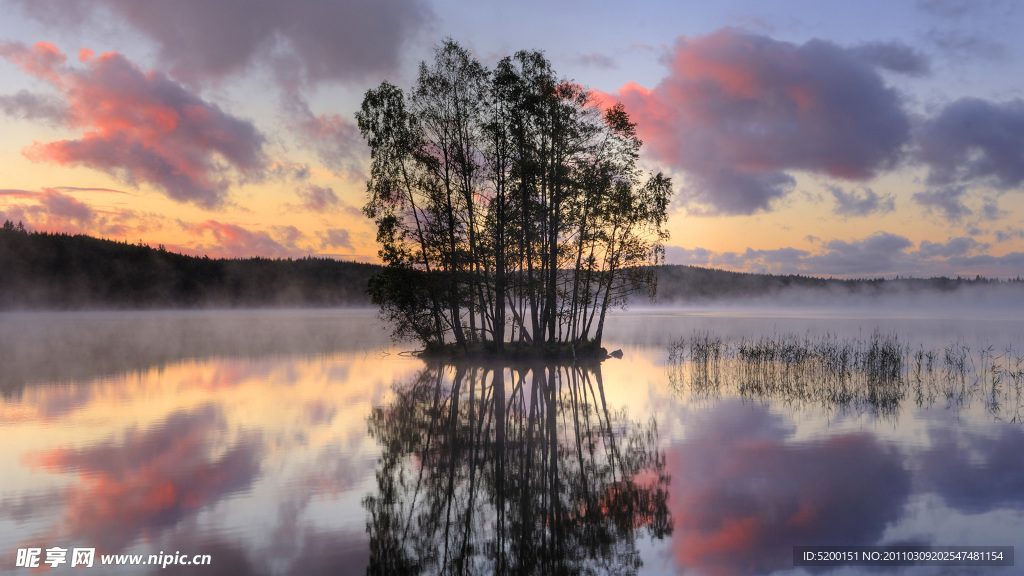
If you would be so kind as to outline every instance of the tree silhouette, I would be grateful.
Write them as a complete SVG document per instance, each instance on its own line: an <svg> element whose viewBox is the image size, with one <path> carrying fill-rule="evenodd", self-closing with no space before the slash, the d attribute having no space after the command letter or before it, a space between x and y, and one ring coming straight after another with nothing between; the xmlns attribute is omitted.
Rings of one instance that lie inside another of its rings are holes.
<svg viewBox="0 0 1024 576"><path fill-rule="evenodd" d="M542 53L523 51L502 60L490 71L450 39L437 48L433 63L421 63L418 80L408 93L386 82L366 94L356 121L371 150L372 162L365 213L375 221L385 269L370 285L371 296L396 327L396 337L416 337L433 349L451 342L466 350L470 342L486 342L500 354L506 338L541 349L568 342L574 352L582 346L600 347L606 312L636 290L653 289L655 277L648 266L663 261L664 226L672 182L659 173L645 179L637 164L641 142L621 103L601 110L592 94L579 85L557 77Z"/></svg>
<svg viewBox="0 0 1024 576"><path fill-rule="evenodd" d="M667 502L669 481L663 453L658 451L656 423L632 423L606 405L599 368L533 366L510 368L433 366L408 383L395 384L396 400L374 410L369 420L369 433L382 447L376 475L377 491L364 499L371 552L368 574L633 574L641 565L635 539L642 533L661 539L673 532Z"/></svg>

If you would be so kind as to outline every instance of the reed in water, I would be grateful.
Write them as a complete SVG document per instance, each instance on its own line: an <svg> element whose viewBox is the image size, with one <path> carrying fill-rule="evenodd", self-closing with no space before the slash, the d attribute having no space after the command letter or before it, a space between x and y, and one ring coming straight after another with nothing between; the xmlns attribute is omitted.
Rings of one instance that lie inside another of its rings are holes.
<svg viewBox="0 0 1024 576"><path fill-rule="evenodd" d="M815 337L786 334L730 342L707 332L696 333L671 345L669 352L669 379L675 388L703 398L714 397L729 392L752 398L779 399L796 405L817 404L829 409L866 412L884 416L895 416L908 398L919 407L931 407L939 404L951 409L958 409L980 400L995 418L1021 422L1021 410L1024 399L1024 357L1009 347L998 352L993 346L975 351L962 343L954 343L942 349L914 348L901 341L896 333L875 332L866 338L841 338L831 334Z"/></svg>

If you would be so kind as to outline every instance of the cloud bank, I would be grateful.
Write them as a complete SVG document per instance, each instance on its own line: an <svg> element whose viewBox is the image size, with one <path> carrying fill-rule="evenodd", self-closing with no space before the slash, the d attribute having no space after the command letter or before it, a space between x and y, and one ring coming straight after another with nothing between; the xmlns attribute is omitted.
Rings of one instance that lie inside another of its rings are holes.
<svg viewBox="0 0 1024 576"><path fill-rule="evenodd" d="M293 227L281 227L275 230L275 234L265 230L251 230L237 224L220 222L216 220L209 220L200 224L181 224L194 238L195 247L188 251L220 258L243 258L256 256L268 258L286 258L304 255L308 252L297 244L305 235Z"/></svg>
<svg viewBox="0 0 1024 576"><path fill-rule="evenodd" d="M919 160L929 169L927 181L932 186L948 186L958 184L980 184L1003 191L1021 188L1024 183L1024 101L1017 99L1000 103L974 98L962 98L947 105L935 116L925 121L916 134Z"/></svg>
<svg viewBox="0 0 1024 576"><path fill-rule="evenodd" d="M50 95L42 95L30 93L26 90L21 90L13 95L0 95L0 109L5 115L19 119L32 120L37 120L54 125L64 125L70 118L70 113L63 101Z"/></svg>
<svg viewBox="0 0 1024 576"><path fill-rule="evenodd" d="M327 114L315 115L309 107L307 102L297 93L286 94L284 101L284 109L292 124L292 128L300 138L303 145L313 150L328 169L355 181L365 181L364 164L369 155L369 150L355 123L342 117L338 114Z"/></svg>
<svg viewBox="0 0 1024 576"><path fill-rule="evenodd" d="M222 77L245 70L257 63L270 63L282 75L303 83L364 78L375 72L391 70L396 66L404 43L433 18L425 0L378 0L368 3L355 0L293 0L285 3L275 0L178 0L174 2L138 2L134 0L12 0L29 16L39 21L78 29L86 19L111 20L125 23L156 43L159 60L179 79L191 81Z"/></svg>
<svg viewBox="0 0 1024 576"><path fill-rule="evenodd" d="M883 214L891 212L895 209L894 195L888 194L880 195L870 188L864 187L860 191L854 190L847 191L838 186L826 186L834 198L836 203L833 209L833 213L844 217L864 217L876 214Z"/></svg>
<svg viewBox="0 0 1024 576"><path fill-rule="evenodd" d="M887 524L898 519L910 493L911 481L898 453L864 433L835 435L816 442L796 442L784 421L763 407L734 403L722 403L708 414L698 417L692 437L668 450L668 467L672 475L670 507L676 525L671 550L680 571L723 576L763 574L792 567L792 543L815 545L837 542L853 545L873 545L881 539ZM871 487L884 485L886 490L879 492Z"/></svg>
<svg viewBox="0 0 1024 576"><path fill-rule="evenodd" d="M54 188L44 188L40 191L0 190L1 195L35 202L29 203L16 203L0 209L0 221L22 222L30 230L61 232L72 234L87 234L95 236L135 239L141 235L162 228L163 218L153 213L143 213L128 209L109 209L101 210L80 199Z"/></svg>
<svg viewBox="0 0 1024 576"><path fill-rule="evenodd" d="M984 253L992 246L968 236L950 237L945 242L921 241L917 246L905 236L879 231L864 238L845 240L835 239L822 243L816 253L795 248L761 249L748 248L743 252L717 252L703 248L666 247L667 263L722 268L730 270L843 277L912 276L951 276L980 274L984 276L1016 276L1024 265L1024 252L1011 252L997 256Z"/></svg>
<svg viewBox="0 0 1024 576"><path fill-rule="evenodd" d="M910 122L898 92L885 84L877 68L909 74L927 73L927 62L922 55L901 44L892 43L846 48L816 38L800 45L726 28L705 37L678 39L669 59L670 74L651 90L629 82L615 95L629 110L652 157L688 174L689 184L682 196L692 212L710 214L748 214L769 209L795 187L790 171L804 171L844 180L863 181L896 166L911 135Z"/></svg>
<svg viewBox="0 0 1024 576"><path fill-rule="evenodd" d="M178 411L151 430L126 429L121 442L111 441L81 449L55 449L34 455L32 463L52 472L81 474L82 481L68 489L65 496L66 512L62 529L68 537L77 538L89 535L110 551L122 550L140 536L153 539L161 532L194 515L202 508L249 487L259 472L257 456L260 439L256 434L248 434L225 450L214 451L212 447L220 440L225 428L224 417L217 408L207 405L190 412Z"/></svg>
<svg viewBox="0 0 1024 576"><path fill-rule="evenodd" d="M225 204L233 173L245 179L261 177L266 161L263 150L264 137L251 122L229 115L216 105L205 101L158 71L145 72L117 52L96 56L86 49L78 56L84 68L69 67L66 56L50 43L41 42L30 48L18 43L0 43L0 55L35 76L52 84L62 98L67 111L62 121L68 126L83 132L79 139L32 144L22 152L33 161L88 167L109 173L132 185L151 184L173 200L212 209ZM18 94L11 105L19 111L36 110L44 100ZM58 109L50 102L48 116L54 118Z"/></svg>

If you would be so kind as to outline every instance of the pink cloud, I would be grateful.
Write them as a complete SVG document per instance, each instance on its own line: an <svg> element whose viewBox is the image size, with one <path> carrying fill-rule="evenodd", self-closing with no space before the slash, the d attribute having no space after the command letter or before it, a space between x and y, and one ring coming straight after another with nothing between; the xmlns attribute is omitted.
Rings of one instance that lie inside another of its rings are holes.
<svg viewBox="0 0 1024 576"><path fill-rule="evenodd" d="M6 212L13 221L13 217L23 221L28 227L38 229L56 230L69 233L83 233L94 230L97 220L97 213L90 205L75 198L61 193L51 188L45 188L39 193L27 193L29 198L35 199L38 203L27 205L22 204L9 207Z"/></svg>
<svg viewBox="0 0 1024 576"><path fill-rule="evenodd" d="M365 181L366 177L363 171L363 164L369 156L369 150L354 123L336 114L327 114L315 115L303 98L296 93L291 93L285 99L284 106L293 123L293 128L307 146L315 151L322 162L335 173L346 176L355 181Z"/></svg>
<svg viewBox="0 0 1024 576"><path fill-rule="evenodd" d="M54 44L46 42L38 42L31 49L20 43L8 42L0 45L0 56L15 64L27 72L44 80L60 86L63 80L58 70L66 63L66 57Z"/></svg>
<svg viewBox="0 0 1024 576"><path fill-rule="evenodd" d="M361 210L347 203L339 198L332 188L313 185L308 185L296 190L296 194L301 201L301 205L288 205L289 209L309 211L320 214L331 213L344 213L360 220L366 218Z"/></svg>
<svg viewBox="0 0 1024 576"><path fill-rule="evenodd" d="M233 117L156 71L145 72L116 52L95 56L85 49L80 56L85 68L73 68L65 65L66 58L50 44L38 43L31 49L16 43L0 44L0 54L32 74L53 84L66 101L69 109L68 125L84 131L79 139L32 144L23 151L33 161L94 168L114 175L133 185L145 183L155 186L172 199L210 208L224 205L232 180L232 171L245 177L259 178L264 168L263 137L250 122Z"/></svg>
<svg viewBox="0 0 1024 576"><path fill-rule="evenodd" d="M17 199L32 199L38 197L38 192L29 191L17 189L0 189L0 196Z"/></svg>
<svg viewBox="0 0 1024 576"><path fill-rule="evenodd" d="M330 229L318 234L321 239L321 248L325 249L330 247L343 248L350 251L354 250L349 231L344 229Z"/></svg>
<svg viewBox="0 0 1024 576"><path fill-rule="evenodd" d="M302 201L303 208L313 212L321 213L333 209L338 206L339 200L332 188L310 185L295 191Z"/></svg>
<svg viewBox="0 0 1024 576"><path fill-rule="evenodd" d="M187 230L198 238L194 248L188 251L213 257L234 258L260 257L281 258L303 256L308 252L295 244L303 235L293 227L285 227L278 230L281 240L276 239L268 231L252 231L236 224L221 223L212 219L202 223L193 225L182 224Z"/></svg>
<svg viewBox="0 0 1024 576"><path fill-rule="evenodd" d="M125 209L98 209L87 202L54 188L43 188L40 192L24 191L0 191L2 195L31 202L10 205L0 210L0 221L8 219L14 222L21 221L30 230L83 234L101 237L129 239L133 241L141 235L163 229L163 222L159 216ZM119 191L102 189L82 189L87 190L119 193ZM76 188L63 187L65 191L80 191Z"/></svg>
<svg viewBox="0 0 1024 576"><path fill-rule="evenodd" d="M770 209L773 202L793 189L795 181L788 171L806 171L849 180L864 180L896 165L910 133L909 122L898 93L885 85L876 64L862 52L815 39L799 45L725 28L706 37L678 39L669 62L669 75L651 90L629 82L614 95L623 102L634 120L651 156L687 173L692 182L684 197L698 211L735 214Z"/></svg>
<svg viewBox="0 0 1024 576"><path fill-rule="evenodd" d="M60 218L65 218L70 222L88 225L95 219L96 213L91 206L73 197L62 194L52 189L46 188L40 196L40 204L43 209L52 216Z"/></svg>

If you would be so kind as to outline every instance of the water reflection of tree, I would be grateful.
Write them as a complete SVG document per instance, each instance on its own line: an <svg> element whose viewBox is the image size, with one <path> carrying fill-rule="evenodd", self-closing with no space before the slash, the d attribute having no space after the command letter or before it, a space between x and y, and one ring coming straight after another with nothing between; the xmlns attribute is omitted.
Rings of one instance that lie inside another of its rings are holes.
<svg viewBox="0 0 1024 576"><path fill-rule="evenodd" d="M659 539L672 534L672 522L667 505L669 477L665 471L665 454L657 449L656 422L630 423L624 411L613 411L606 405L600 368L526 366L516 367L430 367L411 382L396 386L394 401L373 411L368 431L382 447L376 477L378 492L364 499L371 542L370 574L540 574L635 574L641 563L636 541L644 533Z"/></svg>

